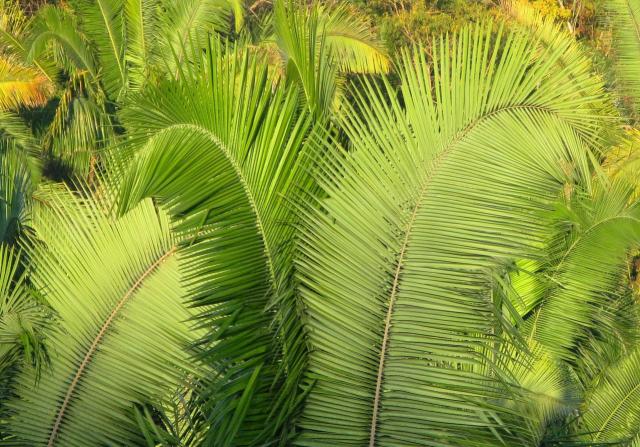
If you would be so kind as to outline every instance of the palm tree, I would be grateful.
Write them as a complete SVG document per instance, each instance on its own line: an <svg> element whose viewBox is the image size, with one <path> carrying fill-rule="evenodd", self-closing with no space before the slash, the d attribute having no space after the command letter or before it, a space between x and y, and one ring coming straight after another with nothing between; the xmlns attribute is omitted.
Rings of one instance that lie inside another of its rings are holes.
<svg viewBox="0 0 640 447"><path fill-rule="evenodd" d="M0 442L9 445L355 446L636 445L640 440L639 310L634 282L640 233L637 180L623 153L625 145L611 94L586 52L571 35L517 3L505 2L509 23L471 25L459 33L435 38L429 55L418 47L399 56L392 76L366 76L391 69L368 29L343 7L276 2L263 39L252 40L241 2L79 1L41 9L9 49L44 74L53 61L65 76L54 118L45 134L55 146L74 140L90 154L104 148L90 180L80 178L74 186L40 180L40 159L34 137L9 111L1 121L0 244ZM620 61L633 56L627 41L617 52ZM358 81L346 87L347 73L361 72ZM634 37L623 28L615 42ZM625 93L632 102L638 93L631 87ZM615 21L631 18L619 9Z"/></svg>

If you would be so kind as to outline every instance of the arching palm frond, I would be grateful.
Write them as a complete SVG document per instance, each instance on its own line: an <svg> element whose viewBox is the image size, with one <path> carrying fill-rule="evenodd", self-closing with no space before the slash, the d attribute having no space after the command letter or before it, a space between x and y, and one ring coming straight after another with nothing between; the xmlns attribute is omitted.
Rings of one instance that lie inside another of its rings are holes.
<svg viewBox="0 0 640 447"><path fill-rule="evenodd" d="M562 52L555 48L540 49L535 40L520 33L504 35L481 25L436 41L432 71L423 56L406 57L401 72L401 101L389 85L384 95L373 85L362 90L356 111L345 112L343 124L354 147L353 155L336 154L321 163L318 176L327 196L307 218L299 263L311 345L308 378L315 383L308 396L297 446L436 445L478 446L495 445L529 445L540 436L540 427L523 430L528 413L514 418L513 407L504 403L523 398L506 357L487 354L518 340L506 335L509 324L497 316L491 293L492 272L518 259L536 259L547 233L548 213L568 185L590 183L590 143L597 141L597 120L589 103L580 95L580 86L566 81L565 74L555 68Z"/></svg>
<svg viewBox="0 0 640 447"><path fill-rule="evenodd" d="M321 9L319 24L320 32L326 36L326 44L330 47L336 62L340 67L341 71L348 73L386 73L390 67L390 61L382 45L367 20L352 9L345 2L326 9Z"/></svg>
<svg viewBox="0 0 640 447"><path fill-rule="evenodd" d="M234 446L251 445L279 433L290 425L290 416L298 404L297 380L304 365L304 344L290 280L294 216L290 202L298 191L309 188L308 157L304 155L305 140L313 125L309 115L301 112L297 89L278 86L269 78L266 64L249 58L248 54L224 53L224 47L214 40L206 55L188 56L199 64L181 72L179 80L166 83L136 98L133 106L123 112L122 119L130 131L129 145L117 154L112 175L119 187L120 207L126 210L144 197L153 197L165 204L175 218L181 221L177 231L186 234L184 251L189 260L185 283L194 304L200 311L199 324L208 334L199 342L205 359L219 375L210 380L207 412L212 427L207 436L207 445Z"/></svg>
<svg viewBox="0 0 640 447"><path fill-rule="evenodd" d="M6 404L12 415L4 422L15 441L30 445L47 445L82 446L95 443L130 445L144 442L132 415L134 403L160 403L167 401L185 375L197 371L196 363L188 362L186 347L190 338L188 321L191 316L183 302L184 292L180 279L181 262L167 215L155 208L150 200L145 201L120 218L114 219L103 211L105 204L99 199L81 199L68 193L50 193L45 211L38 213L34 225L37 237L28 253L34 262L31 280L57 314L60 327L48 340L55 347L50 371L44 372L35 388L33 368L24 368L15 391L16 397Z"/></svg>

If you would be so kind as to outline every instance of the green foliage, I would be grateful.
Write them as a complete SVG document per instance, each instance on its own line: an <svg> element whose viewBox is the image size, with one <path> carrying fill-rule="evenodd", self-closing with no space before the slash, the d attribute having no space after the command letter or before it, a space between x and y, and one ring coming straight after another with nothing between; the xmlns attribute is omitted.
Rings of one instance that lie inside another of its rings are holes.
<svg viewBox="0 0 640 447"><path fill-rule="evenodd" d="M15 446L394 446L475 447L640 445L640 300L640 209L638 203L637 130L621 124L635 123L640 94L633 78L640 52L633 26L634 1L617 0L597 9L592 1L522 0L484 1L378 0L363 2L274 0L66 0L27 10L18 1L0 0L0 391L0 445ZM593 44L597 34L611 37L611 43Z"/></svg>

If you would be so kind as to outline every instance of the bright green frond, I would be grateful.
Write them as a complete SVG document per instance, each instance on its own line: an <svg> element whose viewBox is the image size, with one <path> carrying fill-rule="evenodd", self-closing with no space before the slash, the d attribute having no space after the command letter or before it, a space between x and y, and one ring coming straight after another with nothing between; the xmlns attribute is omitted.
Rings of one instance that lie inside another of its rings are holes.
<svg viewBox="0 0 640 447"><path fill-rule="evenodd" d="M97 57L97 63L101 67L100 78L111 98L117 99L126 87L128 81L127 68L125 64L125 45L126 37L123 16L123 0L74 0L75 7L81 20L82 30L95 49Z"/></svg>
<svg viewBox="0 0 640 447"><path fill-rule="evenodd" d="M640 378L638 374L640 367L640 353L636 350L611 368L597 386L587 396L579 426L582 433L589 433L585 439L606 443L621 443L621 445L636 445L630 442L636 437L636 444L640 435Z"/></svg>
<svg viewBox="0 0 640 447"><path fill-rule="evenodd" d="M163 12L159 17L159 28L155 37L157 46L156 63L161 69L167 69L172 76L176 75L183 66L192 61L187 58L193 53L188 50L194 47L199 48L206 48L210 35L216 33L227 33L229 26L229 9L226 0L185 0L178 2L170 0L162 0L161 5Z"/></svg>
<svg viewBox="0 0 640 447"><path fill-rule="evenodd" d="M367 20L346 4L340 4L326 10L321 9L321 19L318 24L320 33L324 33L326 37L326 43L331 49L337 63L343 72L360 73L378 73L387 72L390 67L390 61L383 48L382 42L378 39Z"/></svg>
<svg viewBox="0 0 640 447"><path fill-rule="evenodd" d="M223 53L224 48L214 41L207 56L200 56L199 64L180 73L180 82L168 82L136 98L135 105L123 112L122 119L131 131L128 147L117 154L112 173L119 186L119 206L126 210L144 197L154 197L163 202L180 223L176 229L184 236L184 249L189 262L185 274L185 284L193 303L201 312L198 323L208 334L199 342L205 358L220 375L210 381L208 414L212 425L207 442L212 445L238 446L251 444L289 424L289 417L297 403L297 382L304 357L304 337L287 337L286 330L299 331L300 325L290 282L292 240L295 221L291 202L300 189L306 189L310 181L307 166L310 159L304 156L303 146L311 124L308 114L301 114L296 89L283 88L272 82L265 64L252 61L247 54ZM281 354L284 349L290 354L283 362ZM282 385L287 392L276 396ZM275 377L280 368L283 375Z"/></svg>
<svg viewBox="0 0 640 447"><path fill-rule="evenodd" d="M68 193L49 195L48 212L39 213L34 224L37 238L28 252L35 265L31 281L55 311L61 328L49 337L50 345L55 347L50 371L43 373L38 386L34 388L34 370L25 368L15 392L17 397L7 404L12 413L7 423L9 433L26 446L83 446L95 444L135 445L143 441L131 413L133 403L165 402L186 373L195 371L196 365L188 360L186 348L191 336L187 320L192 316L184 304L185 292L180 277L183 262L177 251L177 242L172 236L167 215L155 208L150 200L145 201L117 220L103 213L101 201L76 199Z"/></svg>
<svg viewBox="0 0 640 447"><path fill-rule="evenodd" d="M305 446L344 445L430 445L483 446L504 443L530 445L508 422L513 409L496 403L510 400L518 387L505 366L505 359L489 360L486 354L495 343L510 343L499 334L501 324L491 299L491 272L514 260L536 257L547 233L544 217L568 185L589 183L591 155L585 144L598 141L598 119L580 92L580 85L567 83L565 75L554 67L562 54L553 47L541 52L536 41L522 34L494 34L490 27L479 26L434 42L435 54L430 65L422 55L404 58L400 101L389 86L386 96L375 85L363 88L356 111L345 112L343 125L354 148L353 156L340 154L321 162L319 179L328 196L307 219L300 262L311 347L308 378L314 382L300 426L303 432L296 444Z"/></svg>

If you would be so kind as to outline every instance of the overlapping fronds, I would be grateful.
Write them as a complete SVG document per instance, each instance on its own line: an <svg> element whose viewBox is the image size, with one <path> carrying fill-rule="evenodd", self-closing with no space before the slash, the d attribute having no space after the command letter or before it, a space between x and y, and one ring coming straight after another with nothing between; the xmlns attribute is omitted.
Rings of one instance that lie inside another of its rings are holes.
<svg viewBox="0 0 640 447"><path fill-rule="evenodd" d="M6 401L8 384L13 378L13 374L22 367L33 367L37 379L47 364L49 359L46 336L52 325L52 314L44 303L40 301L36 293L27 286L28 276L28 270L23 267L19 250L2 243L0 247L0 396Z"/></svg>
<svg viewBox="0 0 640 447"><path fill-rule="evenodd" d="M549 261L554 267L547 273L554 283L547 289L548 296L532 320L530 336L542 343L550 353L564 360L570 361L574 360L576 344L594 327L601 328L597 318L597 309L609 306L608 302L614 299L620 284L625 278L627 258L631 249L640 242L640 216L638 207L628 207L631 188L623 182L615 182L609 186L601 184L595 188L592 196L584 198L578 193L560 215L567 232L563 242L549 253Z"/></svg>
<svg viewBox="0 0 640 447"><path fill-rule="evenodd" d="M335 58L335 63L339 64L343 72L356 73L386 73L390 67L390 62L382 43L375 34L371 26L365 18L349 7L348 3L342 3L326 9L322 8L320 12L321 19L318 24L321 32L326 36L326 43L331 49Z"/></svg>
<svg viewBox="0 0 640 447"><path fill-rule="evenodd" d="M631 199L634 200L640 198L640 179L637 174L640 170L640 131L631 128L627 133L622 141L617 145L606 152L606 157L603 163L603 167L608 176L612 178L625 181L634 186L634 191Z"/></svg>
<svg viewBox="0 0 640 447"><path fill-rule="evenodd" d="M288 424L297 403L297 380L304 365L304 342L290 282L292 240L295 220L290 203L296 193L309 187L308 157L303 156L305 139L311 128L310 117L301 111L297 89L279 86L269 79L266 64L249 58L247 54L224 53L224 47L213 40L206 55L188 56L199 64L180 72L179 81L168 82L136 98L134 105L122 113L122 120L130 130L129 146L118 151L111 174L119 186L119 206L126 210L144 197L151 196L163 202L180 223L177 230L185 235L185 255L189 260L185 276L185 284L193 304L200 309L199 323L208 333L200 342L204 360L213 365L218 374L209 384L208 413L212 427L207 439L208 445L237 446L259 442L265 435L277 433ZM282 351L288 352L283 362Z"/></svg>
<svg viewBox="0 0 640 447"><path fill-rule="evenodd" d="M617 85L623 100L633 114L633 118L637 120L640 115L640 65L638 61L640 57L640 4L635 0L608 0L602 4L607 14L613 35L614 63Z"/></svg>
<svg viewBox="0 0 640 447"><path fill-rule="evenodd" d="M586 440L593 442L624 445L636 445L640 436L640 377L638 377L638 371L640 367L640 353L636 350L607 370L604 376L590 392L585 401L584 410L579 426Z"/></svg>
<svg viewBox="0 0 640 447"><path fill-rule="evenodd" d="M274 26L277 45L284 57L283 62L285 75L288 81L299 85L304 93L309 109L318 115L325 113L332 107L341 89L341 84L333 55L328 46L326 36L321 27L319 19L319 11L317 7L307 11L303 9L290 0L277 0L274 7Z"/></svg>
<svg viewBox="0 0 640 447"><path fill-rule="evenodd" d="M195 362L188 362L187 347L191 335L187 321L191 316L184 303L184 289L180 280L181 262L167 215L154 207L151 200L144 201L125 215L116 219L104 213L101 200L78 198L68 193L50 193L46 212L38 213L34 224L37 237L29 251L30 259L34 260L31 282L56 312L61 327L48 337L55 351L50 371L44 372L35 388L33 368L24 368L15 391L16 397L6 404L12 413L5 423L16 444L35 446L84 446L98 443L102 444L135 445L144 441L132 416L133 403L166 402L185 374L197 371Z"/></svg>
<svg viewBox="0 0 640 447"><path fill-rule="evenodd" d="M496 403L519 399L520 392L504 358L489 359L486 353L510 340L500 335L504 321L497 316L491 297L491 272L517 259L536 259L547 233L545 222L554 201L560 198L568 185L589 183L591 156L587 147L598 140L598 117L593 115L591 102L602 101L602 91L585 96L579 83L566 83L566 74L556 68L563 49L539 47L537 40L521 33L493 33L491 27L479 26L436 41L434 58L429 65L422 54L403 59L401 101L389 85L385 94L373 85L356 92L359 112L347 111L342 123L354 148L353 155L338 154L320 162L318 177L328 196L306 220L300 263L311 347L308 378L316 382L308 397L297 444L306 446L417 445L487 446L500 444L529 445L540 433L521 430L522 420L509 428L513 413L509 405Z"/></svg>
<svg viewBox="0 0 640 447"><path fill-rule="evenodd" d="M165 0L162 3L163 12L159 17L159 23L156 61L159 66L168 70L172 75L176 75L182 66L187 64L192 53L188 50L194 47L205 48L210 35L216 33L228 33L230 22L229 18L230 12L228 0L186 0L178 2Z"/></svg>
<svg viewBox="0 0 640 447"><path fill-rule="evenodd" d="M36 59L49 55L69 73L76 71L88 73L93 81L98 82L99 76L99 69L91 47L86 37L82 32L77 19L69 9L50 6L44 6L39 10L33 23L27 56L30 59Z"/></svg>

